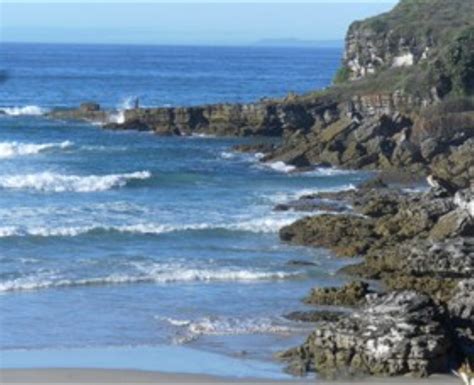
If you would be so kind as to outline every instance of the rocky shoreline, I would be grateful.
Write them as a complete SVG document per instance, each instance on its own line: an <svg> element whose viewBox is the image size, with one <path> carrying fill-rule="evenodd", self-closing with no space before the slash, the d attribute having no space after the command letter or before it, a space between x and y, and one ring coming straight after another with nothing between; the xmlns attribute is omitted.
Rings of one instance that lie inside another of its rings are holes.
<svg viewBox="0 0 474 385"><path fill-rule="evenodd" d="M352 191L316 194L276 206L275 210L307 211L308 216L280 230L280 240L294 244L327 248L337 257L362 257L364 262L344 268L340 273L353 276L356 281L341 288L314 289L304 301L308 304L335 308L288 314L288 318L316 323L315 330L303 345L278 355L287 363L289 372L300 375L312 370L330 377L362 375L404 375L427 376L433 373L446 373L474 356L474 22L474 11L462 0L424 2L403 0L392 12L354 24L349 28L343 65L337 76L337 85L322 91L300 96L290 95L282 100L262 100L256 103L162 108L136 108L120 112L103 110L96 103L85 103L77 109L51 111L50 118L87 120L101 123L105 128L119 130L146 130L161 135L269 136L283 138L280 146L261 144L238 146L235 151L263 153L262 162L283 162L301 171L315 166L378 171L383 176L396 175L406 180L428 179L429 191L408 191L378 178ZM375 290L367 283L377 279L382 287ZM311 215L317 211L326 211L324 215Z"/></svg>
<svg viewBox="0 0 474 385"><path fill-rule="evenodd" d="M418 193L409 193L386 186L378 181L360 188L349 192L315 194L311 199L332 199L353 206L351 212L306 217L280 230L281 240L291 243L329 248L336 256L348 257L363 256L363 263L344 268L342 273L364 280L379 279L384 291L372 294L367 283L358 281L341 288L314 289L304 303L315 305L349 306L356 309L347 316L331 321L323 320L303 345L279 355L289 365L288 370L297 375L312 371L331 376L344 369L347 374L400 375L409 373L419 376L426 376L433 373L445 372L473 354L474 350L474 216L474 195L471 189L460 190L453 195L440 188Z"/></svg>

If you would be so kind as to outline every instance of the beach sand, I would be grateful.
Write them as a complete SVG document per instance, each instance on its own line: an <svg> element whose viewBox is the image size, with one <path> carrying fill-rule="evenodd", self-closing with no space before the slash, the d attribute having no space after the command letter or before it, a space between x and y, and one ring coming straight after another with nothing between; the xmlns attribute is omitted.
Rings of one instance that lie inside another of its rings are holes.
<svg viewBox="0 0 474 385"><path fill-rule="evenodd" d="M1 369L0 374L0 384L39 384L43 383L66 384L135 384L139 383L156 384L207 384L287 384L348 385L426 385L430 384L459 385L460 383L456 378L449 376L435 376L428 379L397 378L389 379L372 378L361 381L320 381L313 378L299 379L292 381L277 381L214 377L202 375L165 373L146 371L98 369Z"/></svg>

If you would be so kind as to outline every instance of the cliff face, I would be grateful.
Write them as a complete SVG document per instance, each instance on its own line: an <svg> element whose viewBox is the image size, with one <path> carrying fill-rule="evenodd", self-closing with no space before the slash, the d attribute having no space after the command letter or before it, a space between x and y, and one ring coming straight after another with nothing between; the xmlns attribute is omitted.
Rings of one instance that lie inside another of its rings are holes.
<svg viewBox="0 0 474 385"><path fill-rule="evenodd" d="M357 21L350 26L346 40L346 48L344 60L344 67L347 71L347 78L353 80L391 68L404 67L411 67L425 62L431 64L439 60L444 61L440 56L446 53L445 49L449 46L464 32L474 25L474 3L470 0L403 0L390 12L362 21Z"/></svg>

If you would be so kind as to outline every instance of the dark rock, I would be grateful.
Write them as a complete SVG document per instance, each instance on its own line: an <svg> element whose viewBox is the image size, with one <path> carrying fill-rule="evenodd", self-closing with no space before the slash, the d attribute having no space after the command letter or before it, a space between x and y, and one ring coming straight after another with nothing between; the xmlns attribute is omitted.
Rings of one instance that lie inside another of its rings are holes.
<svg viewBox="0 0 474 385"><path fill-rule="evenodd" d="M259 143L253 144L255 143L251 144L241 144L233 146L232 149L237 152L244 153L262 153L264 154L269 152L273 150L274 149L274 145L269 143Z"/></svg>
<svg viewBox="0 0 474 385"><path fill-rule="evenodd" d="M375 177L377 178L372 178L367 181L361 183L356 187L360 190L382 189L388 188L388 185L379 177Z"/></svg>
<svg viewBox="0 0 474 385"><path fill-rule="evenodd" d="M294 312L284 315L284 317L290 320L295 321L302 322L315 323L324 321L328 321L333 322L337 321L348 314L347 312L342 312L322 310L314 310L312 311L298 311Z"/></svg>
<svg viewBox="0 0 474 385"><path fill-rule="evenodd" d="M370 292L368 283L359 281L350 283L342 287L316 288L312 289L311 293L304 301L305 303L315 305L345 306L354 306L360 304Z"/></svg>
<svg viewBox="0 0 474 385"><path fill-rule="evenodd" d="M474 281L472 278L460 282L457 287L454 295L448 303L448 310L454 327L457 345L465 357L474 356Z"/></svg>
<svg viewBox="0 0 474 385"><path fill-rule="evenodd" d="M298 211L317 211L336 212L340 212L347 211L348 209L347 205L334 201L318 199L301 198L295 201L293 201L276 205L274 209L276 211L287 211L291 210Z"/></svg>
<svg viewBox="0 0 474 385"><path fill-rule="evenodd" d="M85 102L80 104L79 110L83 112L96 112L101 110L100 106L98 103L92 102Z"/></svg>
<svg viewBox="0 0 474 385"><path fill-rule="evenodd" d="M143 131L147 131L149 130L148 126L144 125L141 121L137 120L130 120L125 123L121 124L117 123L108 123L103 126L104 128L114 130L130 130Z"/></svg>
<svg viewBox="0 0 474 385"><path fill-rule="evenodd" d="M314 262L302 260L291 260L287 262L288 267L289 266L318 266L318 264Z"/></svg>

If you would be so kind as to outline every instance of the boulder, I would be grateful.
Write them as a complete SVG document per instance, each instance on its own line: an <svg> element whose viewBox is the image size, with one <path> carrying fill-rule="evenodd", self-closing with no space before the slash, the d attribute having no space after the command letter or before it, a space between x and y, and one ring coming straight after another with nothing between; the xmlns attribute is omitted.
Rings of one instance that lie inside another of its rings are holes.
<svg viewBox="0 0 474 385"><path fill-rule="evenodd" d="M289 351L281 356L292 366L312 370L327 376L336 376L342 372L389 376L409 374L416 376L427 376L433 373L445 372L449 369L449 365L453 348L448 331L445 326L445 314L428 296L411 291L389 293L384 295L369 295L365 307L336 322L321 322L303 346Z"/></svg>
<svg viewBox="0 0 474 385"><path fill-rule="evenodd" d="M366 295L370 293L369 286L366 282L359 281L357 282L353 282L341 287L312 288L310 295L304 300L305 303L313 305L345 306L355 306L361 303L365 299Z"/></svg>

